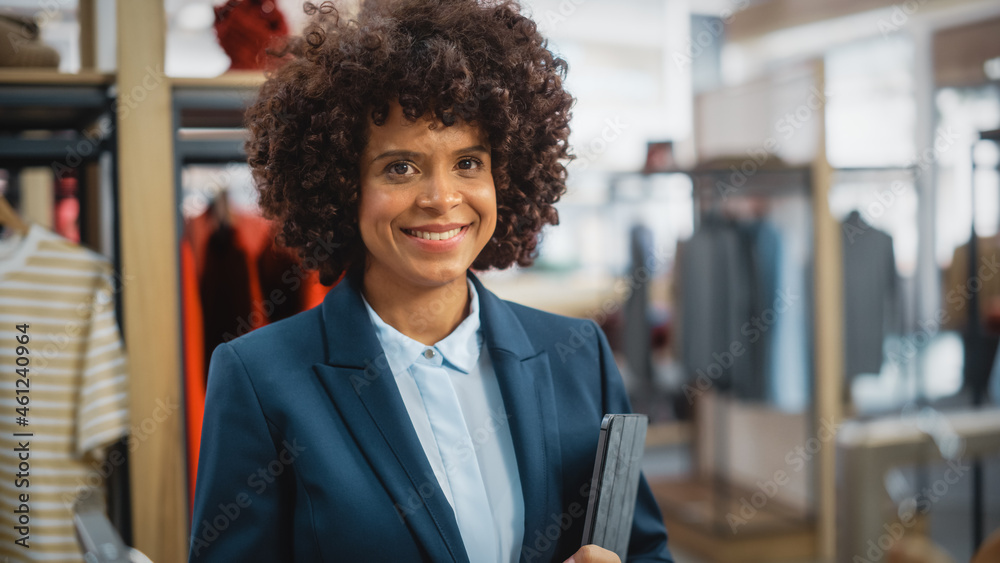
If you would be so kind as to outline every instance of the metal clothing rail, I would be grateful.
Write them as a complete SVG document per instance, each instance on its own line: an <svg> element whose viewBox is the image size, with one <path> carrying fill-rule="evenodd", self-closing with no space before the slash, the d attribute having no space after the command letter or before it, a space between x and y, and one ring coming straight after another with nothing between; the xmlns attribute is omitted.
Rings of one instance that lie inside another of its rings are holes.
<svg viewBox="0 0 1000 563"><path fill-rule="evenodd" d="M971 292L969 300L967 319L967 339L965 351L963 386L967 386L970 393L973 406L977 407L985 403L990 373L994 358L987 357L984 331L980 320L979 291ZM972 523L973 545L977 548L982 544L985 536L985 509L983 497L983 470L982 461L977 458L973 463L973 492ZM975 226L976 204L976 162L974 157L975 143L970 147L970 159L972 167L971 184L971 204L968 270L968 287L972 287L973 280L977 279L978 253L978 243ZM1000 142L1000 130L980 132L980 141Z"/></svg>

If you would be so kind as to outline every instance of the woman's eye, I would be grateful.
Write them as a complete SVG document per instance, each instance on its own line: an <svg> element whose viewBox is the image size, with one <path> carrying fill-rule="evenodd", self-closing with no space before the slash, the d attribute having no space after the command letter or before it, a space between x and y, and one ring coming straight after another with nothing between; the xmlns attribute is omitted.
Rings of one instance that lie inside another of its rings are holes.
<svg viewBox="0 0 1000 563"><path fill-rule="evenodd" d="M387 171L395 175L406 175L411 166L408 162L397 162L396 163L390 164Z"/></svg>
<svg viewBox="0 0 1000 563"><path fill-rule="evenodd" d="M482 166L482 162L477 159L473 158L464 158L459 161L459 168L467 170L480 167Z"/></svg>

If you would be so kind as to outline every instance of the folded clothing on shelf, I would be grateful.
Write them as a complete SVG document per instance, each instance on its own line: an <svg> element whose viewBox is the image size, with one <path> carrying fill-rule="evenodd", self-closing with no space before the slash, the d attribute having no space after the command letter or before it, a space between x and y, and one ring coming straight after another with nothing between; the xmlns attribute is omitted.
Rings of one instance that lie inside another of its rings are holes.
<svg viewBox="0 0 1000 563"><path fill-rule="evenodd" d="M8 39L0 42L0 67L25 67L58 68L60 60L59 53L53 48L41 42L39 28L36 22L30 18L4 14L0 14L0 36Z"/></svg>

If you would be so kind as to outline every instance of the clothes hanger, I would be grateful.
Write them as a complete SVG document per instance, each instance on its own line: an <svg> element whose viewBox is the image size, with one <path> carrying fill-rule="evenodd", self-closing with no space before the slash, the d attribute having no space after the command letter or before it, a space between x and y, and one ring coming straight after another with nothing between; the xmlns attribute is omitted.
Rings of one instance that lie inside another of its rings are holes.
<svg viewBox="0 0 1000 563"><path fill-rule="evenodd" d="M231 226L234 219L230 204L229 196L227 188L222 188L216 195L210 204L215 218L220 225Z"/></svg>
<svg viewBox="0 0 1000 563"><path fill-rule="evenodd" d="M11 206L5 197L0 196L0 225L10 229L23 236L27 234L29 230L29 226Z"/></svg>

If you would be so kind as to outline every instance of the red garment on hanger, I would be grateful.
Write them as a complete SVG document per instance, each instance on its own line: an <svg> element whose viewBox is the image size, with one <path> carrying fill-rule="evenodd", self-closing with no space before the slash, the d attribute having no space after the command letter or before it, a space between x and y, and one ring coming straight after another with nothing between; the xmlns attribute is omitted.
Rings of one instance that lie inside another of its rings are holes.
<svg viewBox="0 0 1000 563"><path fill-rule="evenodd" d="M55 206L53 211L54 225L53 231L73 242L81 243L79 224L80 204L78 192L78 180L74 177L58 177L56 181Z"/></svg>
<svg viewBox="0 0 1000 563"><path fill-rule="evenodd" d="M209 240L219 222L210 209L187 222L181 244L181 290L184 334L185 402L187 409L187 438L190 510L193 505L205 399L207 370L210 358L205 356L204 339L205 318L200 289L206 267ZM233 212L231 216L231 224L235 232L235 242L245 254L253 313L242 323L243 329L236 336L270 323L269 311L273 311L273 305L266 302L261 287L259 263L266 253L275 253L269 249L273 243L273 223L259 216ZM319 305L330 288L322 285L316 271L305 273L295 274L301 282L297 292L291 291L292 286L282 288L290 299L299 299L298 312ZM281 279L282 271L276 275ZM290 269L293 273L302 271Z"/></svg>
<svg viewBox="0 0 1000 563"><path fill-rule="evenodd" d="M189 449L188 463L189 495L189 511L193 511L194 493L197 474L197 465L204 411L205 390L202 319L195 260L190 241L185 237L181 242L180 255L182 316L184 351L184 363L185 401L187 424L187 437Z"/></svg>

